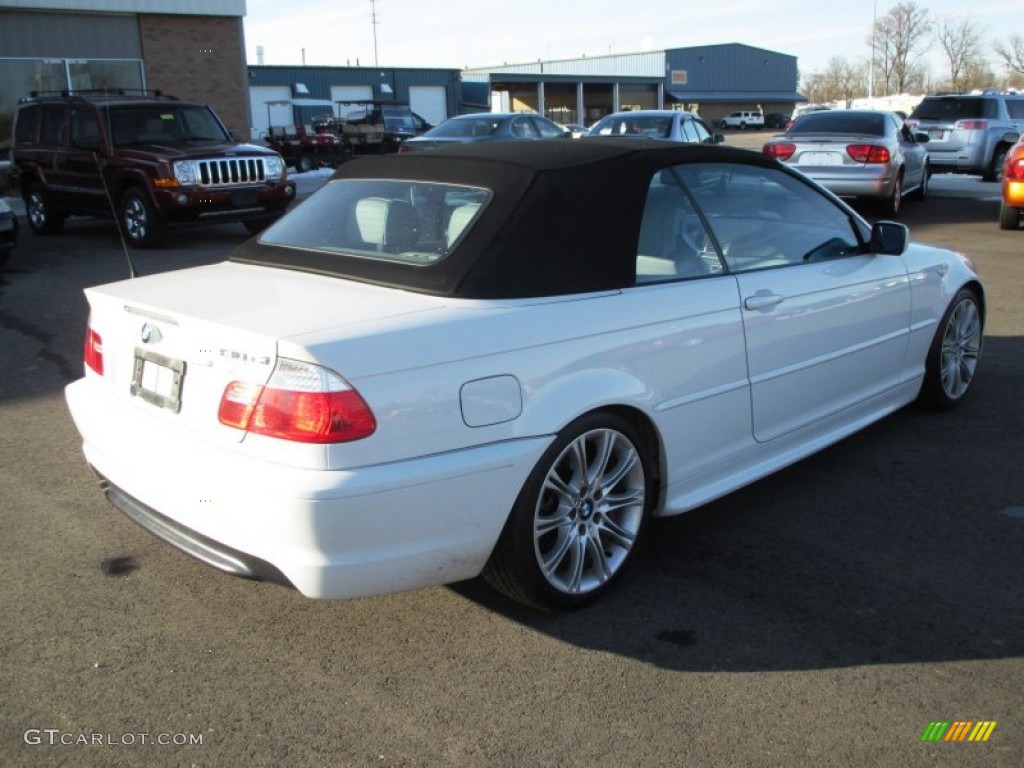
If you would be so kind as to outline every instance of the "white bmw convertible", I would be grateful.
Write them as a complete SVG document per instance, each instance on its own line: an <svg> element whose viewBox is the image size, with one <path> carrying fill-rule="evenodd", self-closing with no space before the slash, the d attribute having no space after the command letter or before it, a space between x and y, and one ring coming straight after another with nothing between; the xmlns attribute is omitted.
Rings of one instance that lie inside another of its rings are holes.
<svg viewBox="0 0 1024 768"><path fill-rule="evenodd" d="M759 154L718 147L594 139L493 144L356 160L343 166L324 187L222 263L90 288L84 377L67 387L67 398L89 462L113 505L160 538L224 572L286 584L313 598L351 598L452 582L480 575L514 599L543 608L575 608L603 594L622 574L652 517L681 514L792 463L915 401L939 410L956 405L970 391L982 345L985 294L967 256L911 242L903 224L871 225L815 183Z"/></svg>

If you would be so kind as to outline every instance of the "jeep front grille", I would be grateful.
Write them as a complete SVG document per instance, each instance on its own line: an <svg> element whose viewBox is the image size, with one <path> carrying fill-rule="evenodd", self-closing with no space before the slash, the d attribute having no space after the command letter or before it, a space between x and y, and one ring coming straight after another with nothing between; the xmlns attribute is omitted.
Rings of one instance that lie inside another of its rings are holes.
<svg viewBox="0 0 1024 768"><path fill-rule="evenodd" d="M247 158L239 158L200 160L196 162L199 183L205 187L263 183L267 177L264 158L258 157Z"/></svg>

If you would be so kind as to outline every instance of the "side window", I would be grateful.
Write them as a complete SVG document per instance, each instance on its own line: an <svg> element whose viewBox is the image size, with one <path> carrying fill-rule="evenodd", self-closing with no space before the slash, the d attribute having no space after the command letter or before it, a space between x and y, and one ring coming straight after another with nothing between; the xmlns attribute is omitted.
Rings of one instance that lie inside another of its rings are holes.
<svg viewBox="0 0 1024 768"><path fill-rule="evenodd" d="M864 252L867 236L843 208L807 184L782 170L757 166L725 163L696 163L679 166L675 169L703 212L729 270L736 272L797 265L840 258Z"/></svg>
<svg viewBox="0 0 1024 768"><path fill-rule="evenodd" d="M511 128L511 134L519 138L537 138L531 122L528 118L523 117L514 119Z"/></svg>
<svg viewBox="0 0 1024 768"><path fill-rule="evenodd" d="M1024 99L1008 98L1006 101L1006 106L1010 117L1016 119L1020 119L1024 118Z"/></svg>
<svg viewBox="0 0 1024 768"><path fill-rule="evenodd" d="M688 119L684 119L681 121L681 125L684 141L692 143L696 143L700 141L693 121Z"/></svg>
<svg viewBox="0 0 1024 768"><path fill-rule="evenodd" d="M41 108L36 105L23 107L17 114L15 132L15 145L33 145L38 143L39 139Z"/></svg>
<svg viewBox="0 0 1024 768"><path fill-rule="evenodd" d="M546 120L538 119L534 119L534 125L541 138L558 138L564 134L558 126Z"/></svg>
<svg viewBox="0 0 1024 768"><path fill-rule="evenodd" d="M60 146L67 143L67 111L63 106L55 105L43 106L40 130L40 143L55 146Z"/></svg>
<svg viewBox="0 0 1024 768"><path fill-rule="evenodd" d="M79 109L72 112L71 125L71 131L72 143L87 146L94 146L99 144L101 140L100 128L94 112L86 109Z"/></svg>
<svg viewBox="0 0 1024 768"><path fill-rule="evenodd" d="M712 136L706 125L700 120L693 120L692 123L693 128L698 136L698 140L703 143L712 143Z"/></svg>
<svg viewBox="0 0 1024 768"><path fill-rule="evenodd" d="M677 177L671 169L655 174L649 187L639 234L636 267L636 280L637 284L669 281L710 275L722 272L722 266L712 241L690 198L680 185Z"/></svg>

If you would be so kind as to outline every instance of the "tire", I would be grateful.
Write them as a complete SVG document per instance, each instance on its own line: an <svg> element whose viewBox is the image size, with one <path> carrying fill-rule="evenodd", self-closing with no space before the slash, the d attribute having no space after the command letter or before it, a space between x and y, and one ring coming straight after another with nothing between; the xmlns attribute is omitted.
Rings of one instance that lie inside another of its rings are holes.
<svg viewBox="0 0 1024 768"><path fill-rule="evenodd" d="M930 182L931 170L926 162L920 185L909 197L917 201L922 201L926 199Z"/></svg>
<svg viewBox="0 0 1024 768"><path fill-rule="evenodd" d="M1005 162L1009 147L1005 145L998 145L994 151L992 160L987 170L983 175L982 180L986 181L1001 182Z"/></svg>
<svg viewBox="0 0 1024 768"><path fill-rule="evenodd" d="M152 248L162 244L164 233L164 227L144 192L138 188L131 188L122 196L119 219L125 237L129 244L137 248Z"/></svg>
<svg viewBox="0 0 1024 768"><path fill-rule="evenodd" d="M1021 216L1021 209L1008 205L1004 202L1001 202L1000 207L999 225L1001 229L1008 230L1014 230L1018 229Z"/></svg>
<svg viewBox="0 0 1024 768"><path fill-rule="evenodd" d="M882 201L881 210L884 215L894 217L898 216L902 204L903 186L904 178L902 168L896 178L891 194Z"/></svg>
<svg viewBox="0 0 1024 768"><path fill-rule="evenodd" d="M317 165L314 157L308 153L301 153L296 162L296 171L299 173L304 173L313 170Z"/></svg>
<svg viewBox="0 0 1024 768"><path fill-rule="evenodd" d="M30 226L34 232L40 235L50 235L57 234L63 231L65 218L62 214L55 212L51 205L49 195L39 183L32 183L25 198L26 214Z"/></svg>
<svg viewBox="0 0 1024 768"><path fill-rule="evenodd" d="M747 126L745 122L741 122L739 125L739 130L744 131L745 131Z"/></svg>
<svg viewBox="0 0 1024 768"><path fill-rule="evenodd" d="M944 314L938 326L927 356L924 381L917 403L932 410L947 410L959 404L967 394L973 382L983 343L983 321L977 293L965 287L958 292Z"/></svg>
<svg viewBox="0 0 1024 768"><path fill-rule="evenodd" d="M482 575L493 588L518 601L543 610L569 610L579 608L602 596L616 583L636 548L655 497L649 447L629 421L615 413L595 412L577 419L560 432L535 466L523 487Z"/></svg>

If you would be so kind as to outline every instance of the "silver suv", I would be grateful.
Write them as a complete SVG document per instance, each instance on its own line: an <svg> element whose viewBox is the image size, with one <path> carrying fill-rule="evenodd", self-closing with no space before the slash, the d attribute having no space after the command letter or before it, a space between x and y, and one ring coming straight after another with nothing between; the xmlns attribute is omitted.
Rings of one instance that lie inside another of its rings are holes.
<svg viewBox="0 0 1024 768"><path fill-rule="evenodd" d="M1024 126L1024 96L992 92L975 94L960 94L927 96L913 111L907 121L912 130L927 133L930 139L926 146L932 171L939 173L957 173L981 175L985 181L1000 181L1007 150L1016 142Z"/></svg>

